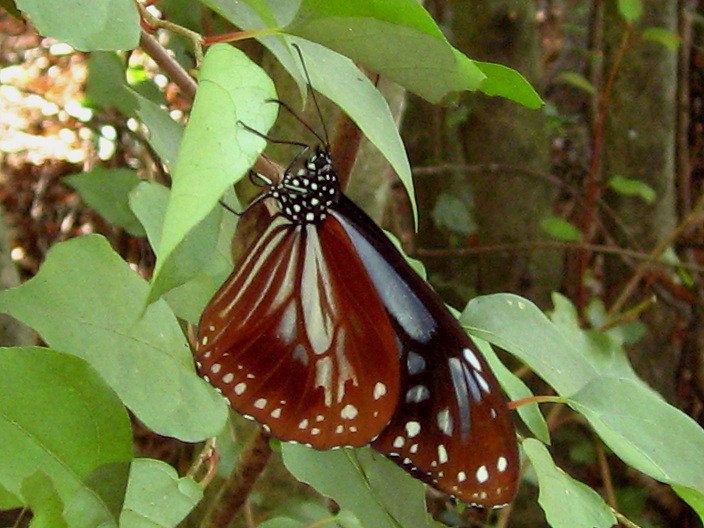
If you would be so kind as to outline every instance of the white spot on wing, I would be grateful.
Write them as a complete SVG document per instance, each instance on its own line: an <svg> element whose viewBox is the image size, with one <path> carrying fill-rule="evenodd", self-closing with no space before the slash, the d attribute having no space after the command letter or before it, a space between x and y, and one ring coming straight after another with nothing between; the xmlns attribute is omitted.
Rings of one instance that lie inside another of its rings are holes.
<svg viewBox="0 0 704 528"><path fill-rule="evenodd" d="M241 382L234 386L234 391L236 395L241 395L245 392L247 387L246 383L242 382Z"/></svg>
<svg viewBox="0 0 704 528"><path fill-rule="evenodd" d="M374 389L373 396L375 400L379 400L382 397L387 393L387 389L385 384L381 382L377 382L375 385Z"/></svg>
<svg viewBox="0 0 704 528"><path fill-rule="evenodd" d="M234 378L234 374L230 373L227 373L222 379L223 382L227 384L231 383L232 382Z"/></svg>
<svg viewBox="0 0 704 528"><path fill-rule="evenodd" d="M357 416L358 412L357 408L351 404L347 404L341 411L340 416L344 419L353 419Z"/></svg>
<svg viewBox="0 0 704 528"><path fill-rule="evenodd" d="M398 449L402 448L405 443L405 441L404 437L399 435L394 439L393 444L392 444L394 448Z"/></svg>
<svg viewBox="0 0 704 528"><path fill-rule="evenodd" d="M253 403L254 407L259 409L263 409L265 408L267 404L267 400L264 398L259 398Z"/></svg>
<svg viewBox="0 0 704 528"><path fill-rule="evenodd" d="M214 363L211 368L211 372L214 374L218 374L222 367L222 365L218 363Z"/></svg>
<svg viewBox="0 0 704 528"><path fill-rule="evenodd" d="M488 481L489 477L489 474L487 469L486 466L482 465L477 470L475 474L476 479L478 483L482 484Z"/></svg>
<svg viewBox="0 0 704 528"><path fill-rule="evenodd" d="M458 482L464 482L467 478L467 476L465 472L464 471L460 471L457 475L457 478Z"/></svg>
<svg viewBox="0 0 704 528"><path fill-rule="evenodd" d="M307 428L309 424L308 420L306 419L304 419L299 423L298 428L302 430Z"/></svg>
<svg viewBox="0 0 704 528"><path fill-rule="evenodd" d="M497 469L499 472L503 472L507 469L508 465L508 461L505 457L501 456L500 456L497 461Z"/></svg>
<svg viewBox="0 0 704 528"><path fill-rule="evenodd" d="M281 412L282 410L280 407L273 410L270 415L273 418L278 418L281 416Z"/></svg>
<svg viewBox="0 0 704 528"><path fill-rule="evenodd" d="M443 464L447 462L448 460L448 454L446 449L444 445L443 444L439 444L437 448L438 454L438 464Z"/></svg>
<svg viewBox="0 0 704 528"><path fill-rule="evenodd" d="M413 438L419 434L421 430L421 426L419 422L415 421L410 421L405 424L406 431L409 438Z"/></svg>

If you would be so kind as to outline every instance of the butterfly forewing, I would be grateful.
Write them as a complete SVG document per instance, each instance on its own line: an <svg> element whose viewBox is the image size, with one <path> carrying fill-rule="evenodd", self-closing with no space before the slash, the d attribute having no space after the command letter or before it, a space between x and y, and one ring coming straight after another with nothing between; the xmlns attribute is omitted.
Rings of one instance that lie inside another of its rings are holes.
<svg viewBox="0 0 704 528"><path fill-rule="evenodd" d="M360 446L366 444L378 435L391 418L398 396L400 373L395 335L387 313L351 244L334 219L329 217L319 224L294 225L282 216L277 216L257 243L207 306L201 318L196 359L201 373L228 399L237 411L264 424L279 439L304 443L323 449L344 445Z"/></svg>
<svg viewBox="0 0 704 528"><path fill-rule="evenodd" d="M402 377L398 401L393 419L372 446L392 459L413 475L468 503L484 506L497 506L509 503L516 491L519 466L516 438L508 407L496 380L477 348L435 293L412 269L380 229L348 199L343 196L332 213L349 235L369 274L392 320L401 352Z"/></svg>

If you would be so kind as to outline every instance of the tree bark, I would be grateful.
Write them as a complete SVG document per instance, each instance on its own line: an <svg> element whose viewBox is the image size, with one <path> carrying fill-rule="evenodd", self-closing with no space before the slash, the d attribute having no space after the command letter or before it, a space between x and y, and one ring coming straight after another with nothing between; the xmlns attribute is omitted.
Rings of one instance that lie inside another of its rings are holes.
<svg viewBox="0 0 704 528"><path fill-rule="evenodd" d="M604 196L626 225L633 243L649 252L670 234L676 223L676 202L674 194L677 73L677 53L658 44L634 38L621 63L607 110L604 143L602 179L606 181L616 175L639 180L655 190L656 198L651 205L637 197L625 196L608 190ZM644 315L649 334L631 350L634 366L656 389L670 399L674 398L674 383L678 352L673 344L672 336L675 314L666 304L658 303ZM618 57L621 43L627 29L614 1L606 4L604 23L605 53L605 78ZM677 2L663 2L659 0L644 0L643 16L634 29L635 38L646 28L657 26L675 32L677 28ZM609 258L605 260L605 279L607 298L615 299L634 271L617 259ZM642 301L645 294L630 300L627 307ZM628 243L621 237L623 246Z"/></svg>
<svg viewBox="0 0 704 528"><path fill-rule="evenodd" d="M548 173L550 165L548 139L544 113L526 108L502 98L491 98L478 94L469 94L462 100L470 116L459 128L462 152L467 164L499 164ZM454 0L450 3L453 13L453 28L456 46L473 59L498 63L517 69L540 91L541 55L533 3L517 0L501 0L489 2L476 2L465 0ZM528 177L518 171L499 174L493 171L473 172L457 184L473 195L475 217L478 228L479 244L486 246L544 240L548 237L540 228L540 221L551 212L557 189L543 181ZM517 253L489 253L479 257L478 276L478 289L480 293L511 291L525 295L543 306L549 304L550 293L559 287L562 268L562 252L541 250Z"/></svg>

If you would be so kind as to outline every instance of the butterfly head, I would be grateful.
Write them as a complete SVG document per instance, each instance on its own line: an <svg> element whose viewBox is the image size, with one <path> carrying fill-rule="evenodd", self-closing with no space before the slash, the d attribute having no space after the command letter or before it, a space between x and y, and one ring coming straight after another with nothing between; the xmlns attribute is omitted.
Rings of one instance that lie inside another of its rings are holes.
<svg viewBox="0 0 704 528"><path fill-rule="evenodd" d="M288 220L297 225L318 224L326 218L330 207L339 200L340 192L339 181L328 150L322 146L318 146L313 153L304 160L300 168L294 169L290 167L286 171L282 179L281 183L271 186L267 194L278 202L281 212Z"/></svg>

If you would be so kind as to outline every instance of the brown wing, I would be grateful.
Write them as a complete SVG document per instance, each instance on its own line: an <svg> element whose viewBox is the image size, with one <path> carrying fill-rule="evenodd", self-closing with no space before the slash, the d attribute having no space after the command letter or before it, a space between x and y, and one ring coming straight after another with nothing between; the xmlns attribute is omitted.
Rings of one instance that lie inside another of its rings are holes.
<svg viewBox="0 0 704 528"><path fill-rule="evenodd" d="M200 373L219 389L237 411L267 426L281 440L301 442L322 450L343 445L359 446L369 443L391 419L398 396L400 373L397 343L390 319L361 261L344 231L331 216L318 225L294 225L278 215L207 306L200 321L196 359Z"/></svg>

